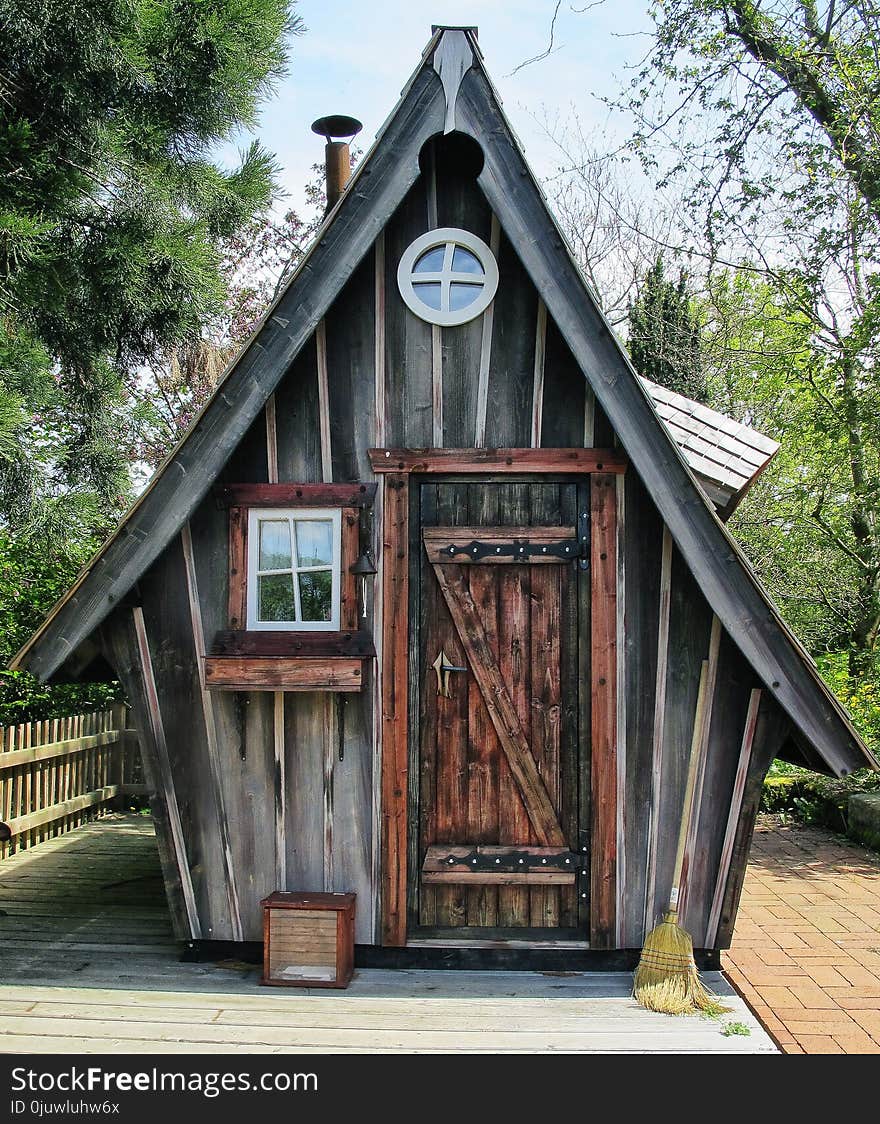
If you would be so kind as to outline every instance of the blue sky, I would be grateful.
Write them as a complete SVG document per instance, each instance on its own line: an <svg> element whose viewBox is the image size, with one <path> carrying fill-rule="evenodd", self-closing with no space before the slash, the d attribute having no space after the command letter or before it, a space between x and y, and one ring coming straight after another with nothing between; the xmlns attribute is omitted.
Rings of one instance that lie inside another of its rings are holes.
<svg viewBox="0 0 880 1124"><path fill-rule="evenodd" d="M569 119L574 108L588 129L604 135L614 126L599 98L612 93L626 76L625 66L639 57L646 43L637 33L647 27L647 0L609 0L591 9L588 0L563 0L557 17L553 55L513 73L517 66L546 48L556 0L472 0L465 2L398 0L358 3L347 0L301 0L297 9L308 30L293 42L289 75L263 110L257 133L268 148L276 153L284 171L282 181L294 206L301 201L302 186L311 176L311 166L322 159L322 141L309 131L312 120L329 113L357 116L364 124L359 147L366 149L395 103L431 34L431 24L477 24L487 66L535 172L543 178L557 166L554 146L545 133L542 121Z"/></svg>

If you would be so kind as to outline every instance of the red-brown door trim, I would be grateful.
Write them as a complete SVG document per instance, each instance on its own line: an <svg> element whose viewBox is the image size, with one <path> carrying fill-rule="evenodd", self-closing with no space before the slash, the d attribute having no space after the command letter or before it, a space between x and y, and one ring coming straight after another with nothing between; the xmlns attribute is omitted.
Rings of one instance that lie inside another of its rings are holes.
<svg viewBox="0 0 880 1124"><path fill-rule="evenodd" d="M485 474L488 483L498 471L550 474L591 473L591 633L592 747L591 946L605 949L615 944L617 863L616 852L617 822L617 524L615 474L625 471L626 461L616 450L380 450L369 450L374 470L382 475L383 493L382 547L383 561L381 671L381 869L380 873L381 941L384 946L405 946L407 935L408 726L409 576L409 482L412 474L453 473Z"/></svg>

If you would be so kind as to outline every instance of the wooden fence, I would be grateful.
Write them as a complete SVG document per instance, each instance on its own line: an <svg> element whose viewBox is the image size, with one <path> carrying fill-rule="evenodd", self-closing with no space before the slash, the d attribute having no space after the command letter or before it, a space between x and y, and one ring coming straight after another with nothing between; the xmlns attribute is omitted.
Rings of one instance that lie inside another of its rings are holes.
<svg viewBox="0 0 880 1124"><path fill-rule="evenodd" d="M136 734L128 725L128 709L119 703L103 711L0 728L0 819L12 835L7 842L0 843L0 858L56 837L108 812L121 797L145 793Z"/></svg>

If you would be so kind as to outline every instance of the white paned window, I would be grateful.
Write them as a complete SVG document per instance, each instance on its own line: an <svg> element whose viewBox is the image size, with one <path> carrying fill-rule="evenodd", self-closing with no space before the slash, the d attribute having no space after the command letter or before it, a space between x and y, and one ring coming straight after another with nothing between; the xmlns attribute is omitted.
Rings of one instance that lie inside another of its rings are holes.
<svg viewBox="0 0 880 1124"><path fill-rule="evenodd" d="M248 521L248 552L247 629L255 630L339 631L340 622L341 512L337 509L302 508L298 509L250 509Z"/></svg>
<svg viewBox="0 0 880 1124"><path fill-rule="evenodd" d="M443 326L452 326L470 321L483 312L489 306L497 290L499 277L497 264L490 247L474 234L458 228L439 228L417 238L402 255L398 269L398 287L405 303L421 319Z"/></svg>

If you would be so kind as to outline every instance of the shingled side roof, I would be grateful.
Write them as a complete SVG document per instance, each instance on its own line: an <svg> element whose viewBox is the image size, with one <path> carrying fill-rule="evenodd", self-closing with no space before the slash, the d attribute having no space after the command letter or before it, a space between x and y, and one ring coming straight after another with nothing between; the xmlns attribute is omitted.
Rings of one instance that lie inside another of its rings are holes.
<svg viewBox="0 0 880 1124"><path fill-rule="evenodd" d="M723 518L727 518L778 451L780 444L765 435L710 408L640 376L641 381L657 411L710 500L720 509Z"/></svg>
<svg viewBox="0 0 880 1124"><path fill-rule="evenodd" d="M400 100L342 198L324 222L310 250L187 434L95 559L12 663L48 679L87 639L186 523L291 363L419 175L418 155L429 137L454 127L482 144L485 160L478 182L614 428L713 611L793 723L796 737L813 749L832 770L841 774L874 762L843 709L820 677L815 665L782 620L693 475L594 300L503 113L470 29L437 29Z"/></svg>

